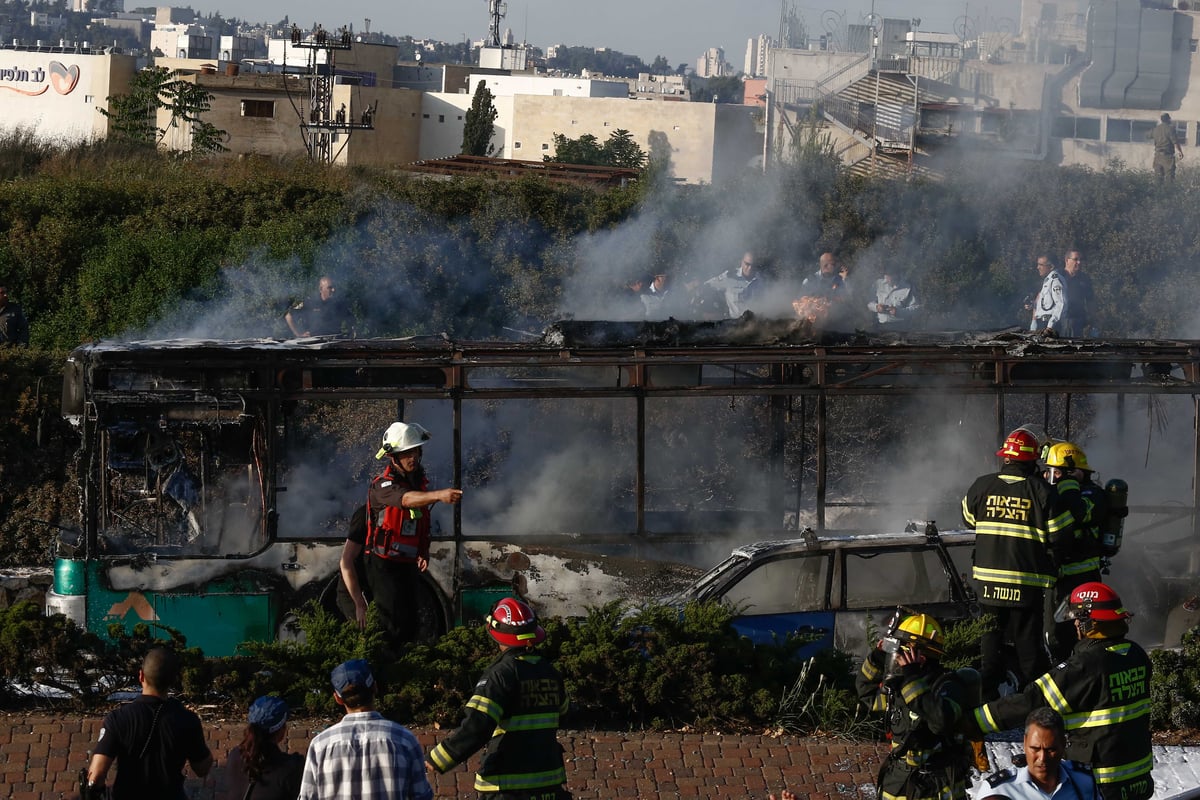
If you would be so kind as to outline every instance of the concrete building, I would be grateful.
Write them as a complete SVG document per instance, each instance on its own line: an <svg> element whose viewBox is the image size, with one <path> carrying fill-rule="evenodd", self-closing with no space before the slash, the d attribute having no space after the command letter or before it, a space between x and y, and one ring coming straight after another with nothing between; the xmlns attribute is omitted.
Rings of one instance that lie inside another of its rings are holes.
<svg viewBox="0 0 1200 800"><path fill-rule="evenodd" d="M677 74L661 75L654 75L647 73L640 73L636 79L626 79L629 87L629 96L635 99L667 100L674 101L690 101L691 95L685 77Z"/></svg>
<svg viewBox="0 0 1200 800"><path fill-rule="evenodd" d="M696 75L702 78L723 77L729 74L730 69L725 60L723 48L714 47L709 49L697 60Z"/></svg>
<svg viewBox="0 0 1200 800"><path fill-rule="evenodd" d="M628 130L644 152L650 153L652 138L670 149L673 178L686 183L709 183L750 170L761 170L762 135L755 128L754 109L742 106L705 103L650 103L611 98L554 97L519 95L513 98L512 125L510 136L500 157L533 160L554 155L554 133L573 139L589 133L602 142L618 129Z"/></svg>
<svg viewBox="0 0 1200 800"><path fill-rule="evenodd" d="M179 24L161 25L157 24L150 34L150 49L152 54L174 58L191 59L213 59L216 55L216 42L203 26L194 24Z"/></svg>
<svg viewBox="0 0 1200 800"><path fill-rule="evenodd" d="M135 60L129 56L79 48L10 48L0 48L0 61L5 67L0 73L0 129L10 132L18 129L31 130L38 138L66 145L90 142L105 138L109 131L109 120L98 109L107 108L107 97L126 92L135 70Z"/></svg>
<svg viewBox="0 0 1200 800"><path fill-rule="evenodd" d="M197 83L212 95L211 108L204 116L205 121L226 132L224 143L231 156L302 157L307 155L296 106L305 108L307 88L304 79L288 75L226 75L194 73L181 78ZM417 160L421 93L410 90L339 84L333 88L333 108L345 107L348 121L360 120L364 109L373 108L373 129L333 132L334 163L345 166L384 166ZM170 111L159 111L158 126L169 131L161 144L169 150L184 151L191 150L191 131L188 125L170 125Z"/></svg>
<svg viewBox="0 0 1200 800"><path fill-rule="evenodd" d="M744 63L743 72L746 77L761 77L766 75L771 42L771 38L765 34L761 34L748 40Z"/></svg>
<svg viewBox="0 0 1200 800"><path fill-rule="evenodd" d="M1170 111L1188 156L1200 143L1200 58L1196 55L1200 14L1190 8L1145 7L1137 0L1092 0L1084 25L1077 6L1024 0L1020 33L981 32L973 46L950 35L907 30L897 21L885 20L878 61L865 53L814 54L803 51L774 51L769 76L768 133L772 158L786 158L798 124L819 99L820 122L845 164L877 171L891 161L905 164L905 170L934 170L951 140L957 150L977 148L997 156L1103 169L1115 158L1133 168L1150 169L1154 153L1146 138L1162 111Z"/></svg>
<svg viewBox="0 0 1200 800"><path fill-rule="evenodd" d="M583 77L551 77L522 74L517 75L497 74L471 75L467 94L473 95L479 80L485 81L493 96L534 95L572 97L627 97L629 92L628 83L623 79L598 79Z"/></svg>

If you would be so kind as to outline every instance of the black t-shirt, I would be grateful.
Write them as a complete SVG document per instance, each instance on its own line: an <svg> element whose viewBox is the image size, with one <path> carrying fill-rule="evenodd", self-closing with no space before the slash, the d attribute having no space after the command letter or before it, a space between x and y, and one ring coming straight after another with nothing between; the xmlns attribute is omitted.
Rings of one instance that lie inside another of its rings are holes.
<svg viewBox="0 0 1200 800"><path fill-rule="evenodd" d="M317 295L306 300L293 309L293 316L298 315L300 320L297 327L313 336L330 335L338 335L344 333L344 328L348 327L349 317L346 307L338 298L334 297L328 300L323 300Z"/></svg>
<svg viewBox="0 0 1200 800"><path fill-rule="evenodd" d="M367 537L366 508L365 504L356 509L352 516L348 526L346 540L364 547ZM339 609L348 620L354 621L356 617L356 612L353 600L349 597L349 592L339 570L336 602ZM372 594L368 585L364 562L364 553L360 553L355 562L355 566L360 588L368 600L372 599Z"/></svg>
<svg viewBox="0 0 1200 800"><path fill-rule="evenodd" d="M267 741L263 748L263 761L260 774L248 794L249 800L296 800L300 792L305 757L298 753L284 753L272 742ZM247 795L249 779L245 772L245 764L241 757L241 751L239 747L231 751L227 765L230 772L229 781L229 800L243 800Z"/></svg>
<svg viewBox="0 0 1200 800"><path fill-rule="evenodd" d="M116 708L105 717L93 752L116 759L116 778L113 784L112 800L141 800L145 798L184 798L182 770L186 762L197 763L205 760L210 756L199 717L175 700L142 695L131 702Z"/></svg>

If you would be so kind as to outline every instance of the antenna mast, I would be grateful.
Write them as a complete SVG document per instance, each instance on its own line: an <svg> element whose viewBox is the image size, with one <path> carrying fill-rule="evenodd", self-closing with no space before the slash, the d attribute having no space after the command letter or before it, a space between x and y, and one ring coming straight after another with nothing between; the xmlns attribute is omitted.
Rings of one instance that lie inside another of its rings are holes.
<svg viewBox="0 0 1200 800"><path fill-rule="evenodd" d="M488 39L489 41L488 46L497 48L501 46L501 24L507 10L507 4L501 0L489 0L489 15L490 21Z"/></svg>

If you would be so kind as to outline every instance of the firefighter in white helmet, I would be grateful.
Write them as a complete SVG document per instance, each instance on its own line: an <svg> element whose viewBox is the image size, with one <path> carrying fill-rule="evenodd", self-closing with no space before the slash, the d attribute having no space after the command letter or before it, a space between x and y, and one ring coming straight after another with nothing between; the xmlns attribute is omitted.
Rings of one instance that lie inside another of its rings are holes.
<svg viewBox="0 0 1200 800"><path fill-rule="evenodd" d="M430 509L437 502L456 504L464 493L458 488L430 489L422 464L422 446L432 435L417 423L394 422L386 429L376 459L388 458L388 465L370 484L367 500L366 570L369 584L392 648L416 639L418 634L420 573L428 568L431 529ZM353 598L359 626L365 625L366 601L360 590ZM355 554L343 551L343 574L347 555L352 565Z"/></svg>

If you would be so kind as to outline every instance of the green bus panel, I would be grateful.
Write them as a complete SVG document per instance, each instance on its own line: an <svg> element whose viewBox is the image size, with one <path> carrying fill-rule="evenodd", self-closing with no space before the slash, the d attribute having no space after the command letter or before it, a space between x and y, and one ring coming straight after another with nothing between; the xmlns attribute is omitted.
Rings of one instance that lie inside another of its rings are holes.
<svg viewBox="0 0 1200 800"><path fill-rule="evenodd" d="M277 604L270 593L248 581L235 580L216 582L206 587L202 593L179 594L108 589L100 576L104 564L92 561L87 567L87 593L86 608L88 629L105 638L110 624L120 622L129 633L140 623L149 624L156 637L169 638L162 627L174 628L185 635L188 647L199 647L207 656L226 656L236 654L239 645L247 641L272 641L276 638Z"/></svg>

